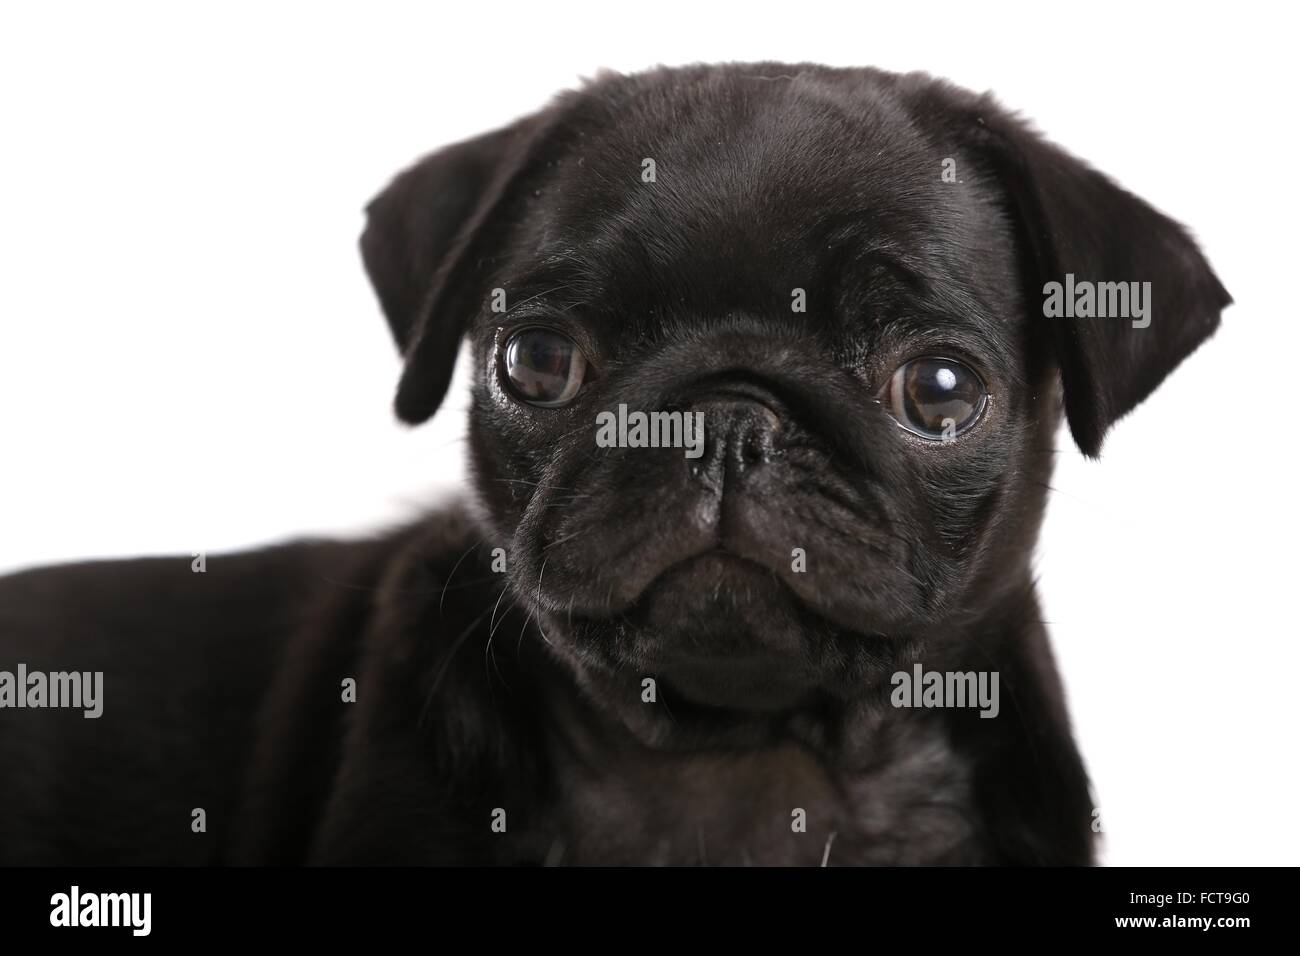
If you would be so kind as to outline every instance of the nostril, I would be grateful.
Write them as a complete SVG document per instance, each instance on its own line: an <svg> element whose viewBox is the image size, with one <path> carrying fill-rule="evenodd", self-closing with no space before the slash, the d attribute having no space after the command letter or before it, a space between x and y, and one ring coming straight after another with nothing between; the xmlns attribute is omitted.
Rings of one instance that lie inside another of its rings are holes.
<svg viewBox="0 0 1300 956"><path fill-rule="evenodd" d="M780 427L780 418L768 408L758 407L745 416L737 423L732 437L734 461L737 467L743 471L761 465L770 459L773 447L773 437Z"/></svg>
<svg viewBox="0 0 1300 956"><path fill-rule="evenodd" d="M750 431L740 444L740 450L741 463L749 465L756 465L765 460L770 450L770 434L765 431Z"/></svg>

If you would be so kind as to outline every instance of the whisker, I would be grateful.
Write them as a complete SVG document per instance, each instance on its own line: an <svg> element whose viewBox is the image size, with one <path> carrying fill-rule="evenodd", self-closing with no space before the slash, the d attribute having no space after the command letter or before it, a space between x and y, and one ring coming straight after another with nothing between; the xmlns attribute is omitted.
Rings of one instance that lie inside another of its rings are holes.
<svg viewBox="0 0 1300 956"><path fill-rule="evenodd" d="M485 538L481 537L465 551L453 567L446 580L443 587L439 602L439 614L442 615L444 601L447 589L451 581L460 565L470 553L483 543Z"/></svg>
<svg viewBox="0 0 1300 956"><path fill-rule="evenodd" d="M455 638L430 688L418 719L418 724L423 726L437 690L449 669L461 647L473 631L489 613L486 608L462 633Z"/></svg>

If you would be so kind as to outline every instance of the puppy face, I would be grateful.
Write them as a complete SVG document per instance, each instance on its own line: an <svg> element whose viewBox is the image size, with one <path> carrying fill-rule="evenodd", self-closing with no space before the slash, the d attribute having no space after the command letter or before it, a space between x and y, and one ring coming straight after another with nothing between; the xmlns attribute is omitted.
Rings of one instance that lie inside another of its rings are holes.
<svg viewBox="0 0 1300 956"><path fill-rule="evenodd" d="M1014 123L988 102L918 76L763 65L666 71L601 80L505 130L442 151L406 173L372 204L362 251L407 362L397 409L407 421L423 421L441 401L461 334L472 341L476 371L470 440L477 488L492 540L507 547L512 588L552 644L602 697L637 701L643 677L653 677L693 723L800 712L853 699L923 650L949 651L1029 584L1027 564L1041 513L1062 401L1082 450L1095 456L1105 430L1213 330L1227 296L1180 227ZM1067 273L1099 282L1152 282L1151 325L1140 329L1123 317L1044 318L1042 287ZM669 412L704 426L699 447L598 447L598 421L621 406L628 412Z"/></svg>
<svg viewBox="0 0 1300 956"><path fill-rule="evenodd" d="M558 640L570 641L590 667L654 676L691 703L753 709L787 709L820 690L849 694L872 668L892 667L902 642L933 627L1002 553L1023 499L1038 495L1015 467L1038 439L1013 241L988 189L946 189L925 138L913 129L849 124L779 85L751 81L722 95L700 97L687 124L655 109L631 121L657 168L647 183L624 121L592 122L583 139L582 164L564 161L545 185L497 277L513 309L476 315L472 330L480 376L472 428L476 461L498 529L513 531L512 561ZM678 448L596 448L596 416L619 407L700 414L705 446L697 459ZM538 405L524 392L541 362L577 391L551 387L562 403ZM960 377L946 397L934 377ZM942 418L951 417L953 441L944 441Z"/></svg>

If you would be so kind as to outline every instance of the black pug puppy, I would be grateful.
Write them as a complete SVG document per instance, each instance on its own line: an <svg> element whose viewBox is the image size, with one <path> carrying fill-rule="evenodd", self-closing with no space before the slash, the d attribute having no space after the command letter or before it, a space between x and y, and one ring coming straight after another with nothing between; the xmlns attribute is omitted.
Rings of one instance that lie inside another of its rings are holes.
<svg viewBox="0 0 1300 956"><path fill-rule="evenodd" d="M75 565L12 575L0 585L0 669L103 673L102 718L13 701L0 710L0 858L9 863L206 862L664 864L1086 864L1092 860L1094 810L1036 603L1031 565L1062 408L1078 447L1096 457L1106 431L1214 331L1229 297L1183 228L1036 135L991 101L922 75L760 63L604 76L506 128L437 152L400 175L370 206L363 258L406 363L395 406L406 423L424 422L441 404L463 336L473 348L472 503L368 543L308 542L209 560L198 574L189 557ZM979 679L980 708L952 697L952 674ZM601 443L609 412L630 428Z"/></svg>

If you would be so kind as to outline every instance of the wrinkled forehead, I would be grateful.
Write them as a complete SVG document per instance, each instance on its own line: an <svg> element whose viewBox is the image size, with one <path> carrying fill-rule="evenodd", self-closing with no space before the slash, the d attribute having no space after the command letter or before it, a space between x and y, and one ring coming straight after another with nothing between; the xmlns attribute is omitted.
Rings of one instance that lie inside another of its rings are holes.
<svg viewBox="0 0 1300 956"><path fill-rule="evenodd" d="M602 110L600 102L576 110L567 144L538 188L526 250L513 265L515 279L540 306L548 302L615 315L623 328L664 318L741 313L788 316L801 289L808 314L853 326L912 316L919 322L949 321L982 329L1008 309L1008 290L1015 288L1014 252L993 184L921 129L899 104L858 91L850 102L821 89L754 79L723 91L656 91Z"/></svg>

